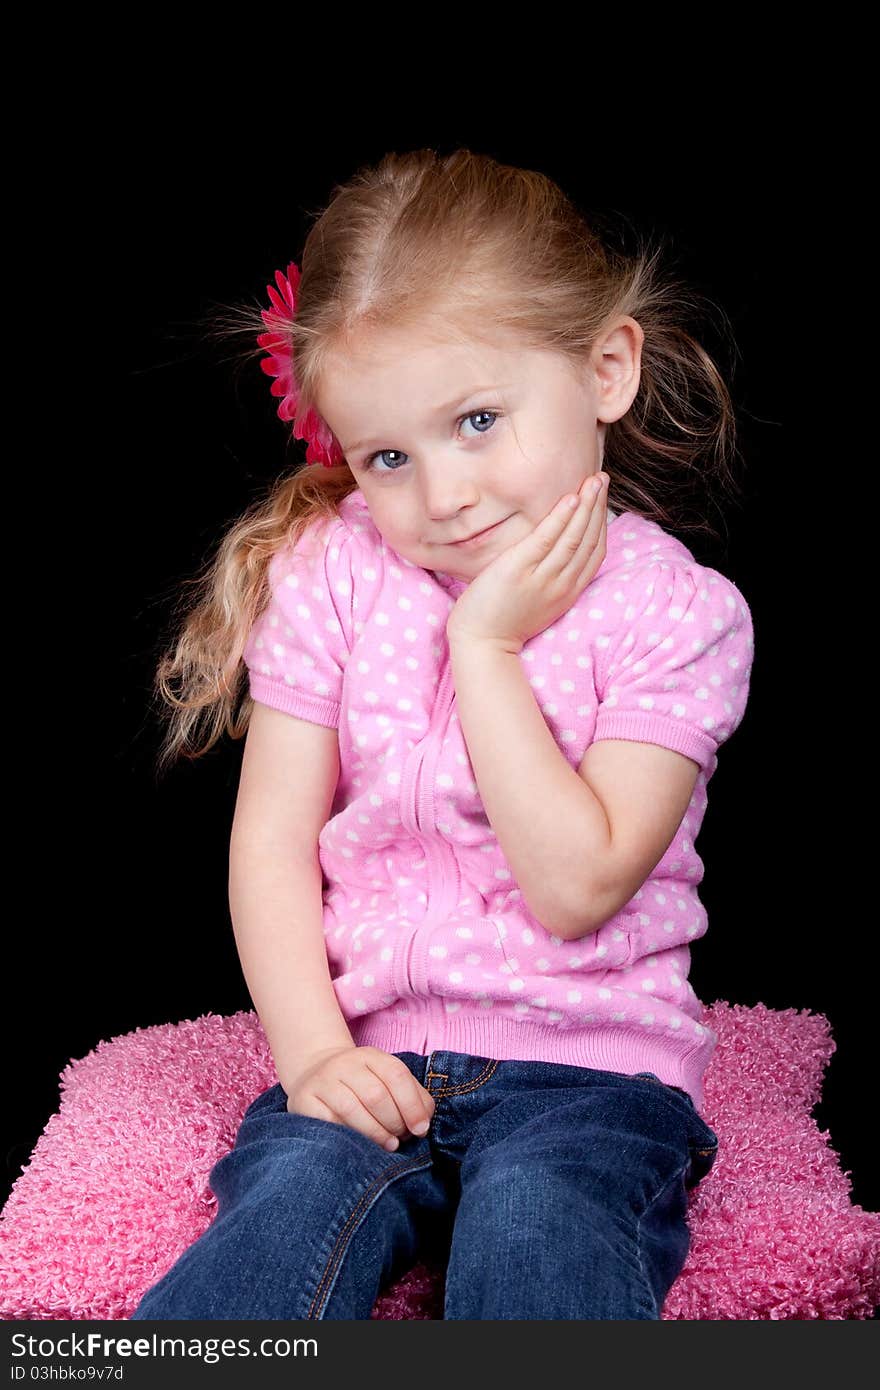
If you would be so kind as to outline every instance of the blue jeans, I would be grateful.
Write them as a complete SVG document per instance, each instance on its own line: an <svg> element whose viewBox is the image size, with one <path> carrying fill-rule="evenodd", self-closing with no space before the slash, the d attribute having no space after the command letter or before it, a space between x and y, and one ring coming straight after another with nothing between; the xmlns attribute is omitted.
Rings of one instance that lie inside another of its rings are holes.
<svg viewBox="0 0 880 1390"><path fill-rule="evenodd" d="M368 1319L379 1293L429 1252L447 1259L444 1318L457 1320L658 1319L668 1291L685 1263L690 1241L686 1217L688 1193L712 1168L719 1142L686 1093L646 1073L633 1075L541 1061L495 1060L442 1050L424 1056L408 1051L396 1053L436 1101L428 1134L403 1138L394 1153L342 1123L288 1113L286 1092L276 1083L248 1107L232 1148L212 1168L208 1181L219 1203L213 1223L142 1298L132 1319Z"/></svg>

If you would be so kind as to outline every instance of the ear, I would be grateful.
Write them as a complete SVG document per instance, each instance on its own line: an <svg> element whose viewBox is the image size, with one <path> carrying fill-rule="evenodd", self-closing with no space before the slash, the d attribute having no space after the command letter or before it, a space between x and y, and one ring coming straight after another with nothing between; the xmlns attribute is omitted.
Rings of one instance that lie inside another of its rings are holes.
<svg viewBox="0 0 880 1390"><path fill-rule="evenodd" d="M609 424L621 418L631 406L639 387L644 331L635 319L625 316L614 323L595 344L591 356L591 367L596 395L597 420Z"/></svg>

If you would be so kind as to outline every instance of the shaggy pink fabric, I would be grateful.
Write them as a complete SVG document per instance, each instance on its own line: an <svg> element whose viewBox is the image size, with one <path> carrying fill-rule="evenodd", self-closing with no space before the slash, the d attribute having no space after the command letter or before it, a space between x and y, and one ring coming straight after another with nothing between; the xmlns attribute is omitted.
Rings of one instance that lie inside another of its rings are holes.
<svg viewBox="0 0 880 1390"><path fill-rule="evenodd" d="M70 1062L61 1075L61 1101L16 1183L0 1219L0 1318L11 1319L126 1319L144 1293L210 1223L216 1205L206 1180L213 1163L231 1146L247 1105L277 1079L262 1028L252 1011L136 1030L98 1046L83 1059ZM719 1002L704 1009L704 1022L718 1033L719 1043L705 1077L704 1117L720 1137L716 1166L690 1196L691 1250L663 1310L664 1319L865 1319L880 1301L880 1216L851 1203L849 1178L810 1113L820 1098L822 1076L835 1047L825 1015ZM442 1319L443 1270L421 1264L380 1295L372 1317L391 1319Z"/></svg>

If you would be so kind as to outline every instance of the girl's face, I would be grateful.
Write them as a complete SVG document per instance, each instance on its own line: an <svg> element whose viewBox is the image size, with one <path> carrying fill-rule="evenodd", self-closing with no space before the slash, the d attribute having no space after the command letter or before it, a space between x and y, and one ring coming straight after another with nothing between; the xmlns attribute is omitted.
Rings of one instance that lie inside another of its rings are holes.
<svg viewBox="0 0 880 1390"><path fill-rule="evenodd" d="M355 350L332 356L315 405L341 445L376 527L387 544L412 564L469 582L500 552L527 536L567 491L575 491L586 476L600 470L606 423L626 413L638 387L642 329L628 318L597 343L590 364L578 370L559 354L523 348L512 339L432 341L416 330L373 335ZM487 528L495 528L472 546L455 544Z"/></svg>

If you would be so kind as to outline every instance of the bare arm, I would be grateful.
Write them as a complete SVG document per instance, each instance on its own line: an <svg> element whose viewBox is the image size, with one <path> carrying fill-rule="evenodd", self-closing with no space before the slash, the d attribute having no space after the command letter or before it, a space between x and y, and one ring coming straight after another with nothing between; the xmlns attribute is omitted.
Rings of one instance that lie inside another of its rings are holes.
<svg viewBox="0 0 880 1390"><path fill-rule="evenodd" d="M595 868L606 857L611 833L602 803L566 760L540 710L518 655L501 649L492 642L449 641L458 714L484 808L531 913L551 932L567 940L582 932L582 917L572 915L571 902L580 896L569 886L583 884L588 868Z"/></svg>
<svg viewBox="0 0 880 1390"><path fill-rule="evenodd" d="M318 850L319 835L331 811L340 772L337 731L256 702L251 712L230 845L229 899L239 957L248 988L265 1033L290 1112L343 1124L392 1149L408 1132L423 1133L433 1115L434 1101L399 1058L379 1048L355 1046L334 992L323 930L323 879Z"/></svg>
<svg viewBox="0 0 880 1390"><path fill-rule="evenodd" d="M230 852L229 898L237 949L248 990L268 1040L281 1085L287 1093L307 1060L326 1048L354 1045L333 990L323 933L322 914L322 874L316 851L313 861L298 855L289 847L266 839L256 842L244 834L232 838Z"/></svg>
<svg viewBox="0 0 880 1390"><path fill-rule="evenodd" d="M326 1048L354 1045L334 993L323 933L323 886L317 839L329 815L339 775L337 731L290 716L258 702L253 706L247 735L230 844L229 869L229 901L237 948L250 995L267 1037L281 1084L286 1089L309 1057Z"/></svg>
<svg viewBox="0 0 880 1390"><path fill-rule="evenodd" d="M631 899L665 853L686 814L700 765L685 755L655 744L606 739L589 747L577 772L566 760L540 710L518 656L495 645L471 642L450 645L459 717L484 807L531 912L549 931L568 941L593 933Z"/></svg>

